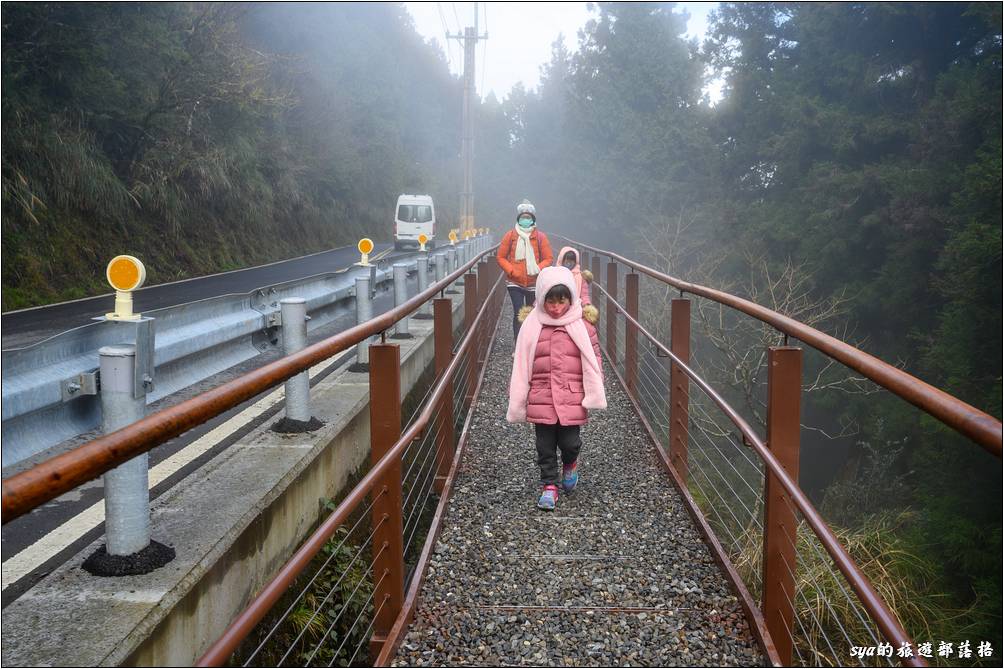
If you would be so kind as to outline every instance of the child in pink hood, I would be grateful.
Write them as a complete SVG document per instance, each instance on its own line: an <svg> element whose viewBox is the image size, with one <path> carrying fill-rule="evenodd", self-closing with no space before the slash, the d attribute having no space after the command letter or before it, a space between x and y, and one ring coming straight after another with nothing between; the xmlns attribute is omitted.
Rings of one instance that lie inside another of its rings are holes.
<svg viewBox="0 0 1004 669"><path fill-rule="evenodd" d="M566 491L573 490L578 481L577 458L582 444L578 430L588 421L587 409L606 409L606 401L597 333L594 325L599 314L594 306L582 305L572 271L565 267L548 267L541 270L536 280L537 303L532 307L524 307L519 314L522 320L515 348L507 417L508 422L529 422L535 425L536 443L542 490L537 506L553 511L558 494L557 450L560 450L563 465L561 482Z"/></svg>
<svg viewBox="0 0 1004 669"><path fill-rule="evenodd" d="M579 252L574 247L568 246L562 247L555 260L555 266L563 266L567 268L572 272L576 285L580 301L584 306L591 305L590 284L593 280L593 275L590 270L580 268L580 259Z"/></svg>

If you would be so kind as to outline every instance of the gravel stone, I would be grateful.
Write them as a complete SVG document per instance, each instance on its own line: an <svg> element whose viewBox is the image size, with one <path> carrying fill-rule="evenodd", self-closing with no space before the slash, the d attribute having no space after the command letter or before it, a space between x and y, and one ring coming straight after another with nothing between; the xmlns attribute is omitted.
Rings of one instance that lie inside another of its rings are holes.
<svg viewBox="0 0 1004 669"><path fill-rule="evenodd" d="M532 425L505 422L512 347L511 321L503 313L465 453L439 539L431 557L414 623L404 638L392 666L765 666L765 660L751 633L740 606L697 531L613 374L606 374L608 410L592 413L582 432L583 446L579 460L580 483L573 493L561 493L553 513L536 509L539 481Z"/></svg>

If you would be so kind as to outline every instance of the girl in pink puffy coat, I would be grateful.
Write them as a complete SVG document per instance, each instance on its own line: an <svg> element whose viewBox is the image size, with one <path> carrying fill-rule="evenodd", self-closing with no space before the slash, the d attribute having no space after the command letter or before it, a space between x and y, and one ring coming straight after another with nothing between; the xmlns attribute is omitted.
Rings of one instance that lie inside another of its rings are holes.
<svg viewBox="0 0 1004 669"><path fill-rule="evenodd" d="M563 266L567 268L572 272L576 285L580 300L584 306L591 305L590 284L593 280L593 275L591 271L580 267L580 258L578 250L570 246L564 246L555 258L555 266Z"/></svg>
<svg viewBox="0 0 1004 669"><path fill-rule="evenodd" d="M553 511L558 494L557 451L563 462L561 484L569 492L578 484L577 459L582 444L578 430L588 421L587 409L606 409L601 356L595 326L599 312L591 305L583 306L579 298L575 278L567 267L548 267L541 270L536 281L537 303L532 307L524 307L519 314L522 321L515 348L507 418L509 422L529 422L534 424L542 490L537 506Z"/></svg>

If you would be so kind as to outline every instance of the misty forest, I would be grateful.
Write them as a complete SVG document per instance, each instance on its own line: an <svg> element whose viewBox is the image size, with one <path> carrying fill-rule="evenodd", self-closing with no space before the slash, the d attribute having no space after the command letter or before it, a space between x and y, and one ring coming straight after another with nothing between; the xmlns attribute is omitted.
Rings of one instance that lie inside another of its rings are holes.
<svg viewBox="0 0 1004 669"><path fill-rule="evenodd" d="M536 90L517 86L501 100L489 95L477 108L474 175L477 223L500 235L513 225L514 207L524 196L535 203L540 229L622 252L674 276L753 299L857 346L997 417L1001 417L1002 173L1002 16L1000 3L720 3L703 42L685 39L686 19L672 3L597 3L580 34L556 40ZM100 268L114 252L143 257L152 284L255 265L353 243L362 235L389 242L397 193L431 193L447 223L455 226L459 208L462 80L450 73L443 45L420 37L404 7L396 4L6 3L3 8L2 307L6 311L106 292ZM999 461L891 394L875 391L807 358L807 371L829 392L806 392L802 484L830 523L839 528L855 555L907 593L894 606L910 632L922 637L1001 639L1001 471ZM737 377L729 349L762 336L739 330L735 341L721 343L721 379ZM711 80L724 81L723 98L713 104L705 90ZM502 59L510 45L494 44L492 57ZM735 388L739 402L759 388ZM676 297L646 292L644 302Z"/></svg>

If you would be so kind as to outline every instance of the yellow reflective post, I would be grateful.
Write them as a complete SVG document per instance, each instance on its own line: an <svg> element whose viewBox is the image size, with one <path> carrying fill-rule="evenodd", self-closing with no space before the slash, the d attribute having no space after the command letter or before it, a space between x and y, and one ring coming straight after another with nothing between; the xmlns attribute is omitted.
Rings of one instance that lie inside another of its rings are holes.
<svg viewBox="0 0 1004 669"><path fill-rule="evenodd" d="M106 267L106 280L116 292L114 313L106 313L106 318L110 320L137 320L141 319L141 314L134 314L132 310L132 292L142 286L146 278L146 272L143 263L138 259L129 255L119 255L112 259Z"/></svg>
<svg viewBox="0 0 1004 669"><path fill-rule="evenodd" d="M420 246L420 251L426 251L425 245L429 238L424 234L419 234L418 239Z"/></svg>
<svg viewBox="0 0 1004 669"><path fill-rule="evenodd" d="M374 244L372 240L368 238L363 238L357 243L357 248L361 255L360 265L365 266L369 266L368 257L374 248Z"/></svg>
<svg viewBox="0 0 1004 669"><path fill-rule="evenodd" d="M451 230L449 234L449 238L450 242L451 245L455 245L457 241L458 238L457 233L455 230Z"/></svg>

